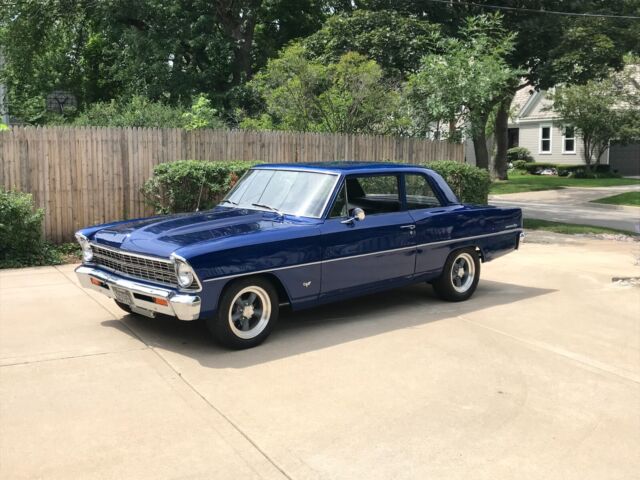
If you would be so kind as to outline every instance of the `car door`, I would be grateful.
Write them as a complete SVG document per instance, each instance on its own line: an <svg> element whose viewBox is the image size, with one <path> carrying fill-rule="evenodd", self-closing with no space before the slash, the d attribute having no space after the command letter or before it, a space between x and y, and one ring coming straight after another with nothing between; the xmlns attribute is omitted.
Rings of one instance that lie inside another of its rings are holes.
<svg viewBox="0 0 640 480"><path fill-rule="evenodd" d="M406 202L407 209L415 224L415 237L417 245L415 275L434 273L439 273L446 260L450 250L450 245L446 242L452 238L453 220L456 215L455 211L460 209L459 205L449 205L445 206L432 186L427 175L420 173L408 173L404 175Z"/></svg>
<svg viewBox="0 0 640 480"><path fill-rule="evenodd" d="M360 290L365 291L385 283L413 276L415 265L415 225L410 215L403 207L400 195L400 179L398 175L361 176L351 175L345 178L327 219L321 227L323 251L321 297L355 293ZM355 208L363 208L366 217L361 221L349 219Z"/></svg>

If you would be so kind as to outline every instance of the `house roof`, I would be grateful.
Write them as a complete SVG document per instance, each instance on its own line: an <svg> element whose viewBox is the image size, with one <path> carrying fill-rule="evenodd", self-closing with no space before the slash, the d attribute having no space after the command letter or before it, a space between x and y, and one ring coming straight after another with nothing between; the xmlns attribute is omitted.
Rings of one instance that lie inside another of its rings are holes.
<svg viewBox="0 0 640 480"><path fill-rule="evenodd" d="M512 115L510 119L510 123L518 123L521 121L534 121L538 120L543 121L555 120L559 118L557 113L552 109L553 103L548 97L546 90L542 90L536 91L533 87L529 86L518 91L513 100L511 106ZM624 80L629 82L628 89L640 89L640 65L630 65L624 68L628 76Z"/></svg>

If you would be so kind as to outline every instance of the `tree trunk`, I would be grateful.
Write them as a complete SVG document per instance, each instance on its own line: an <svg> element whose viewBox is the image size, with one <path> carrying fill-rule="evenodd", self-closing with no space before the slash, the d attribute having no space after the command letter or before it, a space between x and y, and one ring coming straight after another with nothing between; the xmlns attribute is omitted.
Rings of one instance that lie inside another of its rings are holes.
<svg viewBox="0 0 640 480"><path fill-rule="evenodd" d="M216 0L215 5L216 11L224 31L231 41L233 48L233 61L231 66L232 72L232 84L236 86L240 84L251 76L251 54L254 34L257 21L258 11L262 4L262 0L249 0L239 4L231 0Z"/></svg>
<svg viewBox="0 0 640 480"><path fill-rule="evenodd" d="M583 158L585 162L587 172L591 172L591 164L593 152L592 144L590 138L584 135L583 140L584 149L583 152Z"/></svg>
<svg viewBox="0 0 640 480"><path fill-rule="evenodd" d="M480 168L489 169L489 155L487 146L486 131L486 124L488 119L488 115L476 115L472 120L472 138L474 146L474 151L476 159L476 166Z"/></svg>
<svg viewBox="0 0 640 480"><path fill-rule="evenodd" d="M492 177L501 180L508 180L508 163L507 159L508 143L508 126L509 110L514 96L513 92L506 96L498 106L495 123L495 138L497 150L491 166L491 171Z"/></svg>

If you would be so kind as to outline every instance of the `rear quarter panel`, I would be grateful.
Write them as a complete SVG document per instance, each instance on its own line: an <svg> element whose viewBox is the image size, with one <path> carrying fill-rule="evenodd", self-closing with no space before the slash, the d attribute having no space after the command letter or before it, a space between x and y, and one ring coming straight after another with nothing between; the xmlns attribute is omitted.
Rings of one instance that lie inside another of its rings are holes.
<svg viewBox="0 0 640 480"><path fill-rule="evenodd" d="M416 223L416 239L418 247L416 259L416 274L435 278L440 274L449 254L455 250L468 247L476 247L481 250L483 261L489 261L518 248L519 235L522 224L521 209L513 208L499 208L488 206L455 205L445 207L410 211Z"/></svg>

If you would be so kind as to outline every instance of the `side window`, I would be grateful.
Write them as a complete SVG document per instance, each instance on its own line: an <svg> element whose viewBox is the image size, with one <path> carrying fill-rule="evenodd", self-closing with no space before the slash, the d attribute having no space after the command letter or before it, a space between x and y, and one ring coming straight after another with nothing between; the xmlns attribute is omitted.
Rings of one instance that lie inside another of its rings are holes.
<svg viewBox="0 0 640 480"><path fill-rule="evenodd" d="M348 208L350 213L353 208L360 208L364 210L366 215L395 212L400 210L400 203L398 183L398 176L394 175L375 176L348 177L346 181L347 189Z"/></svg>
<svg viewBox="0 0 640 480"><path fill-rule="evenodd" d="M330 218L347 217L346 198L345 187L344 183L341 187L339 192L334 202L332 209L330 213Z"/></svg>
<svg viewBox="0 0 640 480"><path fill-rule="evenodd" d="M419 209L437 207L441 206L441 204L431 187L426 177L419 174L405 174L405 182L407 201L407 205L409 209Z"/></svg>

